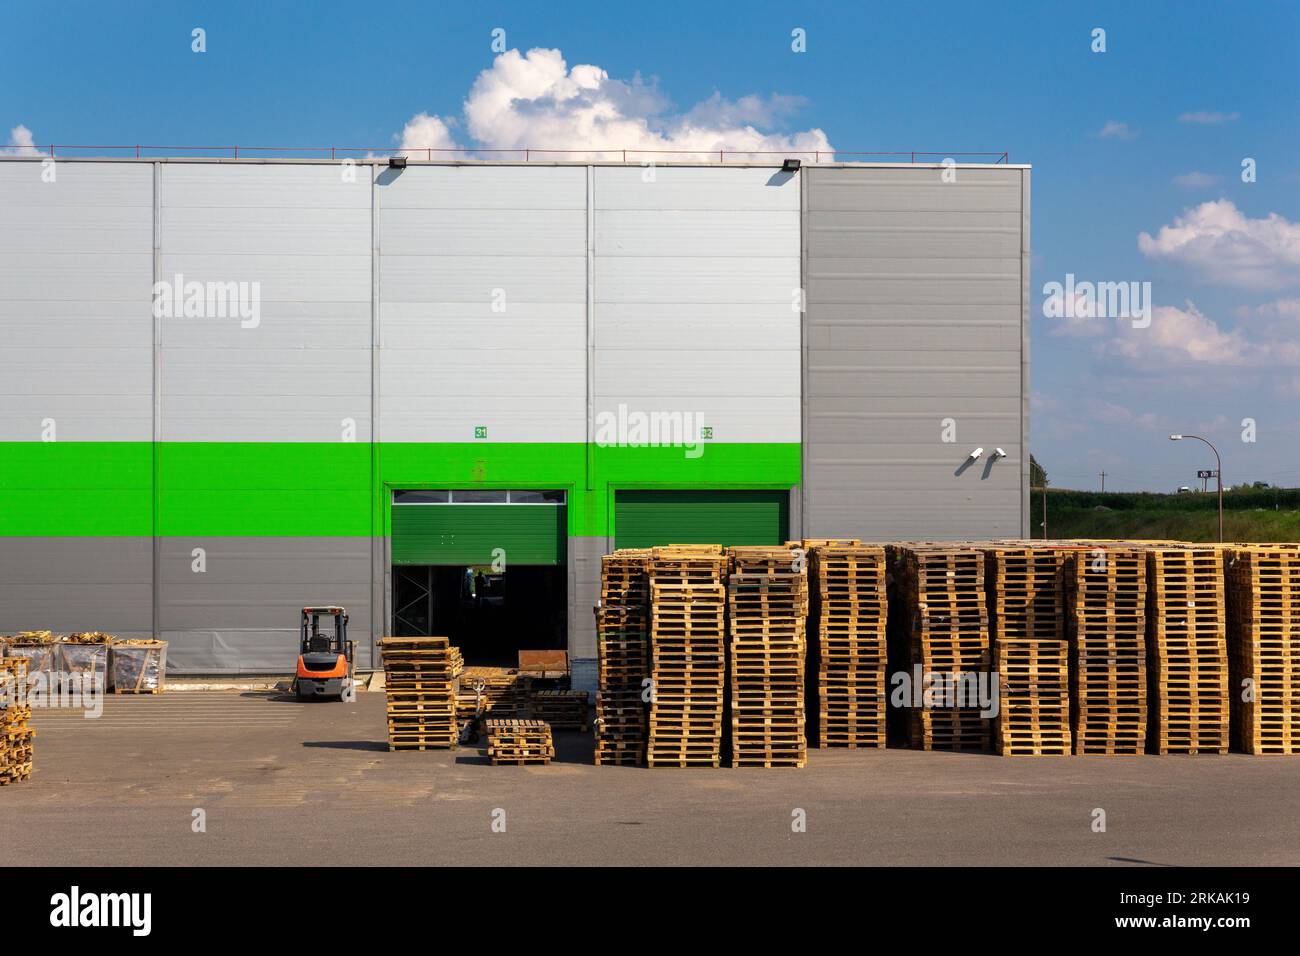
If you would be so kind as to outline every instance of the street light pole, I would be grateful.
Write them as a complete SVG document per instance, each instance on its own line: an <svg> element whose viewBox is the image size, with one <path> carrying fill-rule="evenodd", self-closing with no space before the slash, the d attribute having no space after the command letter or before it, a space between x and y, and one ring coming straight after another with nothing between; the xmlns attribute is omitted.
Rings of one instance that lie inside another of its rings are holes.
<svg viewBox="0 0 1300 956"><path fill-rule="evenodd" d="M1214 454L1216 459L1216 474L1218 497L1218 533L1220 542L1224 542L1223 489L1221 466L1221 460L1218 452L1214 445L1205 438L1193 435L1171 434L1169 437L1171 441L1179 441L1185 438L1199 440L1208 446Z"/></svg>

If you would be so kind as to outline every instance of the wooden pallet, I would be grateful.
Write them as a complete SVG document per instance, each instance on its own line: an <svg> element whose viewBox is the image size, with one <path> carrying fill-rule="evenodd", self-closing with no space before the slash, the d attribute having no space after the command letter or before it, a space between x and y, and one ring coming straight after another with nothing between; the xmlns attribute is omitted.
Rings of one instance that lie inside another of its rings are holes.
<svg viewBox="0 0 1300 956"><path fill-rule="evenodd" d="M805 709L808 593L807 557L801 548L737 547L728 550L732 571L728 581L728 675L731 706L730 729L731 759L733 766L805 766L807 745Z"/></svg>
<svg viewBox="0 0 1300 956"><path fill-rule="evenodd" d="M913 673L918 666L924 675L946 674L975 675L991 673L992 661L983 551L977 547L937 544L889 545L886 550L889 574L891 649L892 668ZM966 707L926 706L909 708L904 726L913 747L926 750L988 751L993 740L989 718L980 717L979 710Z"/></svg>
<svg viewBox="0 0 1300 956"><path fill-rule="evenodd" d="M720 548L675 546L654 549L648 567L650 587L650 686L652 691L648 727L646 758L649 766L716 766L722 738L722 715L726 673L725 589L724 576L729 561Z"/></svg>
<svg viewBox="0 0 1300 956"><path fill-rule="evenodd" d="M445 637L385 637L379 642L385 675L385 690L390 750L456 749L460 735L460 721L457 715L460 676L464 669L463 656Z"/></svg>
<svg viewBox="0 0 1300 956"><path fill-rule="evenodd" d="M487 754L493 766L505 763L518 764L548 764L555 754L550 725L546 721L531 719L488 719L485 724L488 740Z"/></svg>
<svg viewBox="0 0 1300 956"><path fill-rule="evenodd" d="M1226 753L1230 729L1224 548L1191 545L1180 547L1152 547L1147 552L1147 654L1149 709L1148 749L1158 753Z"/></svg>
<svg viewBox="0 0 1300 956"><path fill-rule="evenodd" d="M1232 689L1230 725L1233 744L1243 752L1255 755L1300 755L1300 712L1293 709L1300 698L1300 550L1269 545L1234 547L1229 551L1227 569L1228 630L1230 684Z"/></svg>
<svg viewBox="0 0 1300 956"><path fill-rule="evenodd" d="M818 747L884 748L886 739L886 676L888 669L887 636L888 605L884 548L876 546L828 541L812 545L809 564L811 603L809 622L810 671L816 678L811 682L818 699L818 709L810 720Z"/></svg>
<svg viewBox="0 0 1300 956"><path fill-rule="evenodd" d="M534 718L548 723L553 730L579 731L586 732L589 725L588 720L589 696L588 692L579 690L542 690L533 692L531 696L531 713Z"/></svg>
<svg viewBox="0 0 1300 956"><path fill-rule="evenodd" d="M1068 553L1063 576L1070 651L1070 691L1074 712L1072 731L1076 753L1114 755L1143 753L1146 745L1148 684L1146 638L1147 591L1147 558L1140 548L1119 546L1072 550Z"/></svg>

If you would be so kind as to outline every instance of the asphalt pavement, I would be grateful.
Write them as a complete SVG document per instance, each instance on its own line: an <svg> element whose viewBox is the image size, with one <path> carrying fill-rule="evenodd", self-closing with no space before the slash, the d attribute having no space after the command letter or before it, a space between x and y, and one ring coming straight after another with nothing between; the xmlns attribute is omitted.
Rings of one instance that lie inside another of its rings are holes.
<svg viewBox="0 0 1300 956"><path fill-rule="evenodd" d="M355 703L300 703L277 694L186 691L151 697L111 697L97 720L69 711L37 711L34 777L0 789L0 860L4 865L517 864L668 865L720 864L929 865L1300 865L1300 759L1244 756L1009 758L897 751L811 751L806 769L657 769L593 766L589 734L557 733L558 758L549 766L491 767L479 746L448 752L388 752L382 694L362 693Z"/></svg>

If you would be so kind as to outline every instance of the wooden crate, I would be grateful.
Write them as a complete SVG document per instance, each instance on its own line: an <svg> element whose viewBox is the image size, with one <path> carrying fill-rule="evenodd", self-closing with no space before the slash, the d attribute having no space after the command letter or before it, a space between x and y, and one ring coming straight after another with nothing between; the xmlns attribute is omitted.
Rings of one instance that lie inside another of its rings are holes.
<svg viewBox="0 0 1300 956"><path fill-rule="evenodd" d="M117 640L109 646L110 682L117 694L162 694L165 688L167 642L147 639Z"/></svg>
<svg viewBox="0 0 1300 956"><path fill-rule="evenodd" d="M1294 546L1258 545L1234 547L1228 551L1227 583L1231 726L1233 741L1240 750L1251 755L1300 755L1300 550Z"/></svg>

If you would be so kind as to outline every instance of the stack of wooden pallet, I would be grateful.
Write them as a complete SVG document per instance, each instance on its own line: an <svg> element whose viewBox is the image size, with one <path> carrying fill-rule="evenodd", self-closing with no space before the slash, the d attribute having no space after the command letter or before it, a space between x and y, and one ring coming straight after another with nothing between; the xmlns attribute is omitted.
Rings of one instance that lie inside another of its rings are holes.
<svg viewBox="0 0 1300 956"><path fill-rule="evenodd" d="M459 733L456 710L458 683L463 663L459 650L450 645L447 637L386 637L379 642L385 673L385 690L387 698L388 736L390 750L407 749L457 748Z"/></svg>
<svg viewBox="0 0 1300 956"><path fill-rule="evenodd" d="M588 718L589 696L588 692L579 690L539 690L531 695L531 713L534 718L547 722L553 730L561 730L585 732L588 728Z"/></svg>
<svg viewBox="0 0 1300 956"><path fill-rule="evenodd" d="M521 764L548 764L555 753L550 726L545 721L530 719L490 719L485 722L488 738L488 756L493 766L504 763Z"/></svg>
<svg viewBox="0 0 1300 956"><path fill-rule="evenodd" d="M1188 545L1181 547L1157 546L1147 550L1147 579L1148 593L1147 644L1150 705L1155 711L1149 730L1148 747L1158 753L1227 753L1229 738L1229 701L1223 549Z"/></svg>
<svg viewBox="0 0 1300 956"><path fill-rule="evenodd" d="M908 721L912 745L926 750L989 751L991 738L989 717L982 716L981 697L991 697L991 686L980 695L980 681L988 681L991 663L983 552L977 548L939 544L889 545L888 552L892 575L891 603L903 611L897 618L898 654L891 649L891 658L905 660L914 687ZM914 686L919 677L922 687Z"/></svg>
<svg viewBox="0 0 1300 956"><path fill-rule="evenodd" d="M813 542L810 555L810 573L812 600L810 650L819 706L816 713L816 736L819 747L884 748L886 744L887 601L884 548L870 545Z"/></svg>
<svg viewBox="0 0 1300 956"><path fill-rule="evenodd" d="M1235 548L1230 552L1228 574L1229 634L1231 689L1242 698L1232 709L1233 736L1238 748L1249 754L1300 754L1300 548L1261 545Z"/></svg>
<svg viewBox="0 0 1300 956"><path fill-rule="evenodd" d="M0 658L0 786L29 778L32 772L35 730L27 725L32 713L27 697L26 686L28 660L24 658Z"/></svg>
<svg viewBox="0 0 1300 956"><path fill-rule="evenodd" d="M691 545L654 548L649 569L651 604L651 704L647 761L650 766L720 766L726 672L725 579L727 560L720 547Z"/></svg>
<svg viewBox="0 0 1300 956"><path fill-rule="evenodd" d="M994 668L999 678L999 709L995 724L996 751L1003 756L1060 756L1072 754L1069 683L1069 656L1063 595L1063 566L1068 553L1058 549L1017 544L995 546L986 550L986 581Z"/></svg>
<svg viewBox="0 0 1300 956"><path fill-rule="evenodd" d="M732 763L736 766L804 766L806 762L805 684L806 626L808 603L808 578L804 551L785 548L739 547L730 549L732 568L728 584Z"/></svg>
<svg viewBox="0 0 1300 956"><path fill-rule="evenodd" d="M595 760L596 765L640 764L646 756L647 722L644 682L649 678L649 590L648 563L652 553L647 549L621 549L602 558L600 603L595 609L596 616L599 690L596 697Z"/></svg>
<svg viewBox="0 0 1300 956"><path fill-rule="evenodd" d="M517 718L527 715L531 679L522 675L514 668L475 665L462 668L457 699L457 718L463 722L482 715L490 715L500 718Z"/></svg>
<svg viewBox="0 0 1300 956"><path fill-rule="evenodd" d="M1070 652L1074 753L1079 754L1142 754L1145 749L1147 733L1146 604L1146 552L1135 547L1099 547L1069 551L1064 571Z"/></svg>

